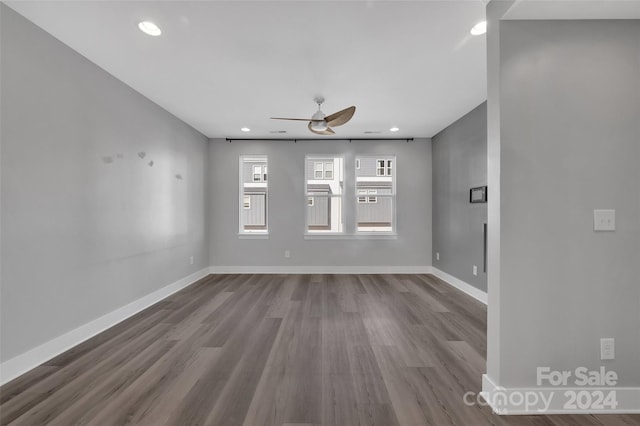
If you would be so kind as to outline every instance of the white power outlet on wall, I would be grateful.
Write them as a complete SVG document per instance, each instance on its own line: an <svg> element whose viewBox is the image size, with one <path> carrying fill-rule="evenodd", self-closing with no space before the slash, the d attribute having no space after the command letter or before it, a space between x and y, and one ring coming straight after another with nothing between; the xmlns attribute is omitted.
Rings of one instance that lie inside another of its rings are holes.
<svg viewBox="0 0 640 426"><path fill-rule="evenodd" d="M284 257L286 258L290 258L291 256L290 257L290 252L289 250L285 250L284 253Z"/></svg>
<svg viewBox="0 0 640 426"><path fill-rule="evenodd" d="M473 275L476 276L477 276L478 273L478 269L476 265L473 265Z"/></svg>
<svg viewBox="0 0 640 426"><path fill-rule="evenodd" d="M190 256L189 261L191 266L192 265L194 264L194 256Z"/></svg>
<svg viewBox="0 0 640 426"><path fill-rule="evenodd" d="M594 212L594 231L615 231L615 210L611 209L595 209Z"/></svg>
<svg viewBox="0 0 640 426"><path fill-rule="evenodd" d="M611 360L615 359L615 345L614 338L600 338L601 350L601 360Z"/></svg>
<svg viewBox="0 0 640 426"><path fill-rule="evenodd" d="M436 252L436 260L440 260L440 256L439 252Z"/></svg>

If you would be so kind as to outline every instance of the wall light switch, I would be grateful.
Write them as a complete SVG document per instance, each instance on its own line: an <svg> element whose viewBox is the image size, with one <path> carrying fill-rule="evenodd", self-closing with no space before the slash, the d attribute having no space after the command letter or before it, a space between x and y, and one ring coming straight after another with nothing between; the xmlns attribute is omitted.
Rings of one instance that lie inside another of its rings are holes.
<svg viewBox="0 0 640 426"><path fill-rule="evenodd" d="M594 211L594 231L615 231L615 210L611 209L598 209Z"/></svg>
<svg viewBox="0 0 640 426"><path fill-rule="evenodd" d="M477 266L475 265L473 265L473 275L476 276L477 276L478 272Z"/></svg>
<svg viewBox="0 0 640 426"><path fill-rule="evenodd" d="M436 252L436 260L440 260L440 256L439 252Z"/></svg>

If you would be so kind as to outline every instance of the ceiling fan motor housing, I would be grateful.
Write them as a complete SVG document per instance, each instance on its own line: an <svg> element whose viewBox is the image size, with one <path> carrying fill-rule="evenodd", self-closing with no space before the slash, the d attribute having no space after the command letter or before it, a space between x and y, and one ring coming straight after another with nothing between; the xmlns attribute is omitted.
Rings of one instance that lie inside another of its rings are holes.
<svg viewBox="0 0 640 426"><path fill-rule="evenodd" d="M320 109L312 116L312 120L323 120L321 121L311 121L311 128L316 131L325 131L328 127L327 123L325 119L325 115Z"/></svg>

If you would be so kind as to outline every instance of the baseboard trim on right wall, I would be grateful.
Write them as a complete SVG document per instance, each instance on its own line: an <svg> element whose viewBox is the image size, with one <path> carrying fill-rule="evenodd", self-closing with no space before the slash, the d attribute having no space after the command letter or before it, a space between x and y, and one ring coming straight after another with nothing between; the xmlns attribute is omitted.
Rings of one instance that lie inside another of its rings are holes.
<svg viewBox="0 0 640 426"><path fill-rule="evenodd" d="M488 304L488 297L487 293L451 275L432 266L432 274L456 288L460 290L486 305Z"/></svg>
<svg viewBox="0 0 640 426"><path fill-rule="evenodd" d="M545 387L517 388L507 388L496 385L488 375L484 374L482 380L482 390L480 394L488 406L498 415L536 415L559 414L640 414L640 387ZM468 396L467 400L477 403L478 399ZM603 393L603 398L600 398L599 392Z"/></svg>

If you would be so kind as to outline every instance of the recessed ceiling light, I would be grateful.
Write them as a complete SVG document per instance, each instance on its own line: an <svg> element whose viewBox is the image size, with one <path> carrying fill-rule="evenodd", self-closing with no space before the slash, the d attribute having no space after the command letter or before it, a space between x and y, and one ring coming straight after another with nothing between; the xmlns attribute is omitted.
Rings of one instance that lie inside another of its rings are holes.
<svg viewBox="0 0 640 426"><path fill-rule="evenodd" d="M473 35L481 35L486 33L487 29L487 23L486 21L482 21L473 26L473 28L469 32Z"/></svg>
<svg viewBox="0 0 640 426"><path fill-rule="evenodd" d="M247 127L242 127L241 130L243 132L250 132L251 129Z"/></svg>
<svg viewBox="0 0 640 426"><path fill-rule="evenodd" d="M149 35L154 36L158 36L162 33L160 29L157 25L152 22L148 21L143 21L138 24L139 29L143 32Z"/></svg>
<svg viewBox="0 0 640 426"><path fill-rule="evenodd" d="M396 132L400 130L397 126L394 126L389 129L392 132Z"/></svg>

